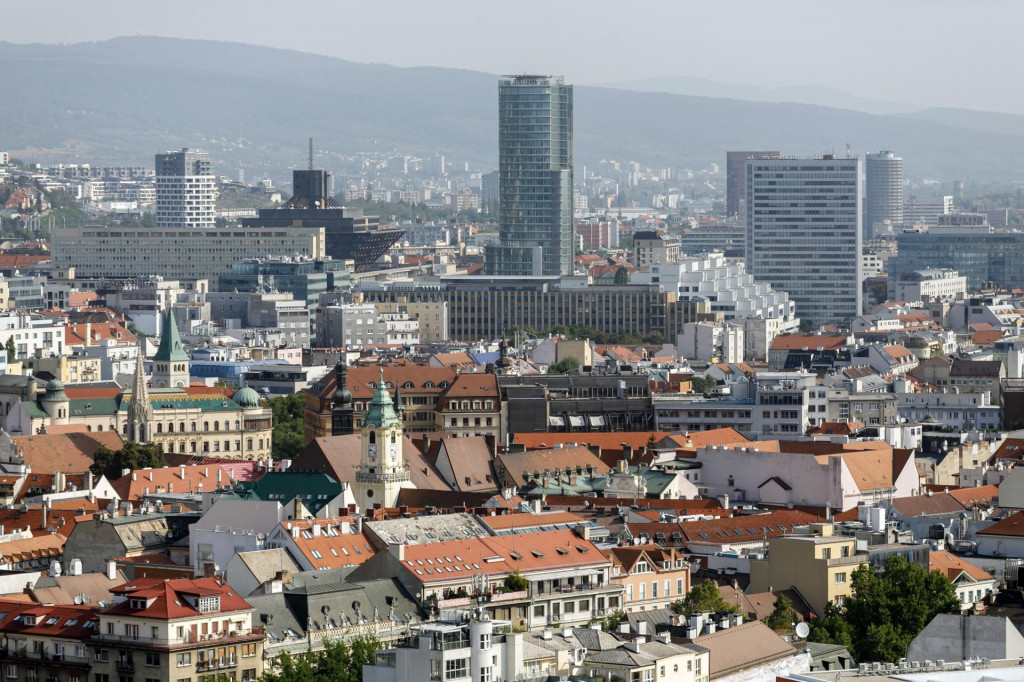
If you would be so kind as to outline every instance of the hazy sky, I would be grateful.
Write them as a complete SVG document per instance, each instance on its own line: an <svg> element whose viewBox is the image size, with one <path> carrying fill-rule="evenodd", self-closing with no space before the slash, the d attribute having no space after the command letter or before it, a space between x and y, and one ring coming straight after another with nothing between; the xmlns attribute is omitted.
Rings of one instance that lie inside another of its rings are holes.
<svg viewBox="0 0 1024 682"><path fill-rule="evenodd" d="M1024 22L1024 1L1011 0L706 0L702 2L623 0L362 0L355 2L336 0L31 0L5 3L0 40L15 42L76 42L137 34L236 41L314 52L362 62L455 67L498 73L530 72L563 73L571 83L588 84L666 76L697 76L725 82L766 86L828 85L864 97L925 105L945 105L1024 114L1024 89L1017 84L1024 62L1019 33Z"/></svg>

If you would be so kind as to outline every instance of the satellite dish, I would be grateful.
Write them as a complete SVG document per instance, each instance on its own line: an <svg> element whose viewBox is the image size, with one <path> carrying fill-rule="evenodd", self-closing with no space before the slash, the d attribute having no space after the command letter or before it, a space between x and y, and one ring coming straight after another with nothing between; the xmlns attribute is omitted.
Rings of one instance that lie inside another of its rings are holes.
<svg viewBox="0 0 1024 682"><path fill-rule="evenodd" d="M809 634L810 629L808 624L805 622L801 622L796 625L795 631L796 635L801 639L806 639Z"/></svg>

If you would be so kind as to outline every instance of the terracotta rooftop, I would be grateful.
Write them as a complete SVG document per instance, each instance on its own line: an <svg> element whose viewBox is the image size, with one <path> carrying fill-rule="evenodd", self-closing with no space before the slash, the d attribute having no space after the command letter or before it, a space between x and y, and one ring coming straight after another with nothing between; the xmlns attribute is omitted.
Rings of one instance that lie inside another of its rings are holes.
<svg viewBox="0 0 1024 682"><path fill-rule="evenodd" d="M848 337L842 336L812 335L798 335L792 334L776 336L771 345L769 350L801 350L805 349L812 350L839 350L846 346Z"/></svg>
<svg viewBox="0 0 1024 682"><path fill-rule="evenodd" d="M208 616L212 613L227 614L251 609L250 604L234 592L230 586L216 578L186 579L176 579L166 580L154 578L146 578L134 580L112 590L127 599L108 608L103 615L131 616L165 620L197 616L202 613ZM219 607L212 611L199 612L197 598L204 596L219 596ZM146 599L149 605L142 609L133 608L133 599Z"/></svg>
<svg viewBox="0 0 1024 682"><path fill-rule="evenodd" d="M932 550L929 553L929 571L938 571L944 575L952 581L964 573L976 581L992 580L993 576L985 570L946 551Z"/></svg>

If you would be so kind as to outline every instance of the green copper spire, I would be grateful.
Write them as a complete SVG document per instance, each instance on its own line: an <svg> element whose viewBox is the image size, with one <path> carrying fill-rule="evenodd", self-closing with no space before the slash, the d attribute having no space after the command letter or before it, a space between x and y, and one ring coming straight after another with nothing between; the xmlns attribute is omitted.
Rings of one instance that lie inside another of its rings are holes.
<svg viewBox="0 0 1024 682"><path fill-rule="evenodd" d="M190 359L183 349L178 329L174 319L172 309L168 308L165 315L163 330L159 346L153 358L154 362L163 362L167 363L178 362L189 362Z"/></svg>
<svg viewBox="0 0 1024 682"><path fill-rule="evenodd" d="M383 377L383 365L381 365L379 383L366 412L364 424L378 428L383 428L402 424L401 420L397 413Z"/></svg>

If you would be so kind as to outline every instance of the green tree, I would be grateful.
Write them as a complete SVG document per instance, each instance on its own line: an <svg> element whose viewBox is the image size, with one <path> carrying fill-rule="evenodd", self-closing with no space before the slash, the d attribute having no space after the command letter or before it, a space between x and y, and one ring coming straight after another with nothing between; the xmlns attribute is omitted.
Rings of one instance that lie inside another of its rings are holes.
<svg viewBox="0 0 1024 682"><path fill-rule="evenodd" d="M717 386L717 382L711 378L699 375L694 375L691 379L691 388L694 393L707 393L713 390Z"/></svg>
<svg viewBox="0 0 1024 682"><path fill-rule="evenodd" d="M580 366L579 360L574 357L568 357L549 366L548 371L549 374L566 374L573 373L579 370Z"/></svg>
<svg viewBox="0 0 1024 682"><path fill-rule="evenodd" d="M277 658L274 669L265 673L261 678L261 682L312 682L322 679L327 679L336 682L361 682L363 665L373 663L376 651L382 647L379 640L372 635L357 637L347 642L326 640L322 651L312 652L300 657L284 653Z"/></svg>
<svg viewBox="0 0 1024 682"><path fill-rule="evenodd" d="M7 338L7 340L4 347L6 352L7 360L8 363L13 363L16 359L16 348L14 340L13 335Z"/></svg>
<svg viewBox="0 0 1024 682"><path fill-rule="evenodd" d="M615 631L619 624L625 617L625 613L621 609L617 609L606 616L601 622L602 631L611 632Z"/></svg>
<svg viewBox="0 0 1024 682"><path fill-rule="evenodd" d="M812 626L811 637L812 641L828 641L850 645L855 659L863 661L895 661L904 656L910 642L938 613L959 612L960 602L950 581L941 573L928 571L900 556L890 556L884 560L881 567L863 565L852 573L851 584L853 594L840 608L832 607ZM849 642L843 641L848 634Z"/></svg>
<svg viewBox="0 0 1024 682"><path fill-rule="evenodd" d="M773 611L770 615L765 618L765 624L774 630L779 631L784 631L790 629L795 619L795 613L792 608L792 602L784 595L781 594L777 596Z"/></svg>
<svg viewBox="0 0 1024 682"><path fill-rule="evenodd" d="M274 424L272 434L272 459L291 459L297 456L303 449L305 445L303 414L305 399L303 393L271 398L268 403L272 411Z"/></svg>
<svg viewBox="0 0 1024 682"><path fill-rule="evenodd" d="M708 579L692 587L683 598L672 603L670 607L673 612L688 617L694 613L707 612L719 613L724 612L732 613L737 611L736 607L725 601L720 592L717 584L712 579Z"/></svg>
<svg viewBox="0 0 1024 682"><path fill-rule="evenodd" d="M89 467L93 474L106 476L110 481L121 477L123 470L136 470L146 468L159 468L167 465L161 445L153 443L147 444L141 444L134 441L127 441L120 450L114 451L104 447L100 447L93 456L93 464Z"/></svg>
<svg viewBox="0 0 1024 682"><path fill-rule="evenodd" d="M620 265L615 274L614 279L614 283L620 285L624 284L628 284L630 280L630 276L628 271L626 267Z"/></svg>
<svg viewBox="0 0 1024 682"><path fill-rule="evenodd" d="M523 591L528 589L528 581L522 576L517 567L512 573L507 576L504 581L504 587L510 592L514 592Z"/></svg>

